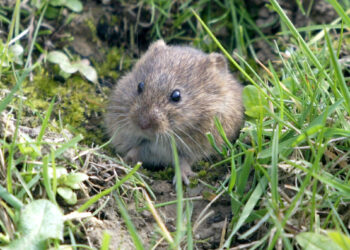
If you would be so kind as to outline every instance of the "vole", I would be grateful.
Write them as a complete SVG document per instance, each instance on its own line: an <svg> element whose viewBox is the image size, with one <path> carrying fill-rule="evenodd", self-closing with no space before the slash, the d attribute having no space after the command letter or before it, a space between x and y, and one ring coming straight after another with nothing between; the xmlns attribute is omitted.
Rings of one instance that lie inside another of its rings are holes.
<svg viewBox="0 0 350 250"><path fill-rule="evenodd" d="M189 177L194 175L191 169L192 164L215 153L206 136L206 132L211 132L219 145L222 141L214 124L214 117L218 118L221 123L228 138L232 140L237 136L242 125L243 121L242 87L229 71L227 62L223 55L216 53L207 54L194 48L186 46L169 46L161 39L152 44L129 73L120 79L112 91L107 109L105 121L109 135L114 137L112 142L117 152L123 156L126 161L133 162L141 161L145 164L157 166L174 164L171 146L171 136L174 136L178 153L183 183L189 184Z"/></svg>

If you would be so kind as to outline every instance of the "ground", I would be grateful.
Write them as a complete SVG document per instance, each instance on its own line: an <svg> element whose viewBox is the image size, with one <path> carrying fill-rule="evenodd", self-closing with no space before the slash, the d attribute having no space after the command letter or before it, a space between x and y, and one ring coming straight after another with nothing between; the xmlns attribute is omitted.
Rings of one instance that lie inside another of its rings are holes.
<svg viewBox="0 0 350 250"><path fill-rule="evenodd" d="M224 196L217 197L216 193L211 193L211 189L199 182L195 187L187 187L185 193L185 197L193 199L193 212L192 217L196 230L193 232L196 240L201 241L197 246L202 249L210 249L217 248L220 244L221 237L224 232L223 229L230 222L231 214L231 206L229 198ZM328 23L336 17L336 12L324 1L318 1L313 6L311 13L311 19L304 16L298 9L295 2L287 1L280 1L282 5L293 22L297 27L305 26L313 21L317 23ZM154 226L155 222L151 214L146 211L140 213L136 211L135 204L131 203L128 208L137 229L141 233L144 242L149 242L149 240L154 238ZM150 180L150 186L157 198L155 204L176 200L176 194L173 186L171 180L153 180ZM266 1L260 1L256 0L247 5L252 13L257 13L255 19L258 26L271 22L277 15L271 10L265 7ZM117 214L117 208L115 207L104 212L106 219L98 222L106 225L100 229L107 228L112 234L112 238L118 239L120 234L119 230L120 218ZM158 210L165 222L168 229L171 231L175 230L176 212L176 204L164 206ZM275 54L269 45L263 42L259 42L253 46L260 60L265 61L274 58ZM98 234L94 230L88 231L88 237L101 239L102 230L97 230ZM271 35L277 28L277 23L275 27L268 26L262 31L267 35ZM113 6L104 6L101 8L108 8L110 13L123 12ZM140 27L139 42L144 43L142 36L145 34L142 31L149 29ZM211 185L218 186L225 178L217 178ZM92 12L102 13L99 9L102 6L94 6L90 8ZM113 39L110 43L118 43L127 47L126 41L115 41ZM221 166L223 169L220 174L224 175L230 173L226 167ZM81 47L81 41L85 38L78 38L78 43L74 46ZM146 46L142 43L140 48L144 50ZM250 243L253 239L246 242L243 241L239 243ZM214 203L210 202L215 197ZM204 214L203 207L206 207ZM81 29L79 25L76 29ZM147 39L146 43L151 43ZM131 22L126 16L127 21ZM111 17L106 19L112 19Z"/></svg>
<svg viewBox="0 0 350 250"><path fill-rule="evenodd" d="M60 49L65 48L82 58L87 58L97 70L99 77L98 83L87 85L100 99L91 113L85 112L83 118L86 122L77 126L83 126L86 134L84 144L89 146L93 145L94 149L93 153L81 154L81 159L85 166L84 171L89 175L89 180L85 182L85 191L78 195L78 205L82 204L87 197L94 195L115 184L115 178L126 175L120 160L110 147L98 149L94 146L103 144L109 139L104 131L103 120L104 109L108 94L112 86L117 83L117 79L127 71L153 40L156 32L149 23L152 13L151 9L138 6L134 0L129 4L123 4L119 1L86 1L83 12L73 17L73 21L67 24L56 20L46 22L54 32L46 42L46 49ZM202 162L193 167L198 172L203 169L207 171L196 182L185 188L184 197L192 200L193 206L192 220L194 238L198 249L214 249L221 246L223 237L228 234L226 230L231 222L232 214L230 197L221 193L215 193L230 172L229 167L224 164L212 169L210 163ZM132 240L114 200L107 196L100 200L93 206L89 208L90 213L102 206L98 213L85 221L79 242L98 248L101 244L102 236L106 230L111 236L110 246L116 246L120 249L134 248ZM131 183L127 182L125 187L119 191L135 226L145 245L149 247L159 244L157 249L164 249L168 246L166 242L158 242L159 236L156 232L156 223L152 214L144 208L145 204L140 204L141 197L135 197L143 194L147 188L135 186ZM335 19L336 13L330 5L324 1L314 1L308 17L304 15L295 1L280 1L282 6L296 27L302 27L314 23L319 24L328 23ZM142 170L140 174L152 190L155 197L154 204L161 204L176 200L175 188L172 182L172 171L166 170L157 174L147 170ZM267 1L251 0L246 3L247 9L256 24L266 36L273 36L279 29L280 24L276 22L277 14L266 5ZM253 48L258 59L264 63L270 60L274 60L277 55L275 50L265 40L261 39L253 43ZM169 231L175 231L176 213L176 204L160 206L157 210ZM285 173L288 178L281 190L288 195L292 196L293 192L287 188L288 182L293 182L297 174L286 169ZM248 246L260 238L256 235L246 240L236 238L234 242ZM31 129L29 124L24 124L21 131L34 137L39 133ZM161 34L166 40L169 36L171 24L166 21ZM218 40L223 39L228 31L224 26L221 33L217 33ZM185 39L169 39L169 43L188 43ZM240 229L240 233L247 231L252 224L248 223ZM71 13L64 9L61 19L67 18ZM99 158L99 154L105 154L115 160ZM65 212L74 211L75 207L65 206ZM84 109L88 109L93 101L87 100ZM183 37L187 38L193 35L190 30ZM304 8L308 8L309 1L303 1ZM65 39L68 29L71 39ZM249 192L249 184L244 191ZM52 137L59 138L56 134ZM3 121L7 120L2 116Z"/></svg>

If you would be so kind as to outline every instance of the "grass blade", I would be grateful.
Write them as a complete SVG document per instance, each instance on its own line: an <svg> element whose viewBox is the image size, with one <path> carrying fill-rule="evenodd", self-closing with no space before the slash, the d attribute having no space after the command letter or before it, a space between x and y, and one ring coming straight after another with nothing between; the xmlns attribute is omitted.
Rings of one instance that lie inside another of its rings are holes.
<svg viewBox="0 0 350 250"><path fill-rule="evenodd" d="M233 189L236 183L237 172L236 170L234 158L234 151L231 151L231 172L229 185L228 190L228 192L232 192Z"/></svg>
<svg viewBox="0 0 350 250"><path fill-rule="evenodd" d="M111 237L109 233L105 231L103 234L103 237L101 246L100 250L109 250L110 248L109 249L110 239Z"/></svg>
<svg viewBox="0 0 350 250"><path fill-rule="evenodd" d="M74 147L77 143L83 139L83 136L80 134L61 146L61 147L56 150L55 153L55 158L59 157L62 154L67 150L70 148Z"/></svg>
<svg viewBox="0 0 350 250"><path fill-rule="evenodd" d="M254 208L264 192L266 191L267 180L265 177L261 178L258 184L245 205L239 218L239 219L225 243L222 249L225 248L230 248L230 245L233 237L241 227L244 223L245 221L252 212Z"/></svg>
<svg viewBox="0 0 350 250"><path fill-rule="evenodd" d="M292 33L292 35L296 38L300 45L302 49L307 56L317 68L320 72L320 73L324 75L329 83L333 89L335 95L337 95L337 90L336 92L332 84L332 82L333 82L329 75L328 75L324 69L324 66L322 65L314 54L309 47L290 20L289 19L276 0L270 0L271 3L275 10L279 15L281 19L287 26Z"/></svg>
<svg viewBox="0 0 350 250"><path fill-rule="evenodd" d="M327 2L329 2L334 8L339 15L342 19L347 25L349 28L350 26L350 17L346 14L344 10L341 6L337 0L327 0Z"/></svg>
<svg viewBox="0 0 350 250"><path fill-rule="evenodd" d="M337 80L338 85L340 89L340 91L345 101L345 105L347 109L348 114L350 114L350 93L347 85L345 81L344 76L335 53L334 52L330 38L328 33L325 29L325 36L329 53L331 58L331 62L333 67L335 71L335 76Z"/></svg>
<svg viewBox="0 0 350 250"><path fill-rule="evenodd" d="M180 165L177 151L176 144L174 137L172 135L171 140L171 144L173 156L174 165L175 169L176 186L177 200L177 211L176 226L175 247L179 247L181 239L183 235L183 198L182 181Z"/></svg>
<svg viewBox="0 0 350 250"><path fill-rule="evenodd" d="M187 229L187 248L188 250L192 250L193 248L193 239L192 230L191 217L193 209L193 205L192 202L188 201L186 201L186 211Z"/></svg>
<svg viewBox="0 0 350 250"><path fill-rule="evenodd" d="M237 191L236 191L239 196L242 196L246 187L246 184L249 177L249 175L253 160L254 151L250 150L247 150L246 153L246 157L243 165L240 171L238 172Z"/></svg>
<svg viewBox="0 0 350 250"><path fill-rule="evenodd" d="M14 94L20 89L24 80L28 75L30 71L31 70L24 70L21 76L18 80L16 84L12 89L10 93L1 101L0 106L0 114L3 111L12 100L14 98Z"/></svg>
<svg viewBox="0 0 350 250"><path fill-rule="evenodd" d="M160 232L163 236L168 242L170 244L171 248L175 249L174 242L174 241L170 233L166 227L165 224L157 212L154 205L150 198L148 194L144 189L143 191L143 195L146 201L146 204L151 213L156 221L160 229Z"/></svg>
<svg viewBox="0 0 350 250"><path fill-rule="evenodd" d="M136 230L135 226L134 226L128 213L122 202L118 196L119 195L115 194L113 195L117 203L119 210L124 221L133 240L135 246L137 250L141 250L144 249L143 244Z"/></svg>
<svg viewBox="0 0 350 250"><path fill-rule="evenodd" d="M24 68L28 68L30 65L31 61L31 57L33 50L36 39L38 35L39 30L44 16L47 9L47 8L49 1L46 1L42 11L41 12L39 19L36 26L32 40L32 43L30 45L27 57L26 63Z"/></svg>
<svg viewBox="0 0 350 250"><path fill-rule="evenodd" d="M274 132L272 144L272 152L270 174L271 184L272 200L274 207L277 208L278 206L278 159L279 135L279 126L277 125Z"/></svg>
<svg viewBox="0 0 350 250"><path fill-rule="evenodd" d="M15 196L9 193L4 187L0 185L0 197L8 203L15 208L19 210L20 209L23 207L23 203Z"/></svg>
<svg viewBox="0 0 350 250"><path fill-rule="evenodd" d="M52 112L55 100L55 97L54 97L51 102L49 107L47 111L43 122L38 136L37 138L37 142L40 143L47 127L48 125L49 120Z"/></svg>
<svg viewBox="0 0 350 250"><path fill-rule="evenodd" d="M45 188L45 189L50 200L55 204L57 204L56 202L55 195L52 189L51 185L51 181L49 176L49 172L48 168L49 168L48 164L49 160L49 156L48 155L43 158L43 181Z"/></svg>

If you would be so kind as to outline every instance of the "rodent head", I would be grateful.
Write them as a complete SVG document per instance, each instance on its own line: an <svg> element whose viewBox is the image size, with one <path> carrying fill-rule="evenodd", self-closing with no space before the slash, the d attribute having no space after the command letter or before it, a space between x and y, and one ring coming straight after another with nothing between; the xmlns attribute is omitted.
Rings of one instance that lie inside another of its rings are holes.
<svg viewBox="0 0 350 250"><path fill-rule="evenodd" d="M108 125L113 131L121 127L130 130L129 134L139 141L144 139L154 140L160 136L174 134L179 137L188 136L194 137L196 133L204 134L215 115L223 110L217 103L221 103L227 87L225 76L229 74L225 58L221 55L216 53L206 54L198 50L189 47L173 46L167 46L164 41L160 40L151 45L148 50L135 65L132 71L123 77L118 83L111 96L108 112Z"/></svg>

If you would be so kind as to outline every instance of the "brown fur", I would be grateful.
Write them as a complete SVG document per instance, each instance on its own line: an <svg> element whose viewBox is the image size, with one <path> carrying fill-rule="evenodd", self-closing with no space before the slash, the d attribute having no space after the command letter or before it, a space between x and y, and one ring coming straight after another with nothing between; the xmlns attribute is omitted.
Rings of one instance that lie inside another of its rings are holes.
<svg viewBox="0 0 350 250"><path fill-rule="evenodd" d="M208 141L205 134L210 131L214 136L218 144L222 143L222 139L218 134L214 124L214 117L218 117L229 139L234 139L237 135L243 122L242 87L229 72L226 60L221 54L216 53L206 54L191 47L173 46L168 46L161 39L152 45L136 64L133 69L118 82L111 94L106 116L106 124L110 136L114 136L113 143L117 152L125 156L132 161L141 161L147 164L157 165L161 164L166 165L173 163L169 136L174 135L176 140L183 180L188 184L188 176L193 174L190 167L195 161L210 156L214 151ZM171 102L170 95L176 89L180 90L181 98L180 102ZM137 91L139 82L145 82L144 90L140 95ZM143 125L147 129L141 129Z"/></svg>

